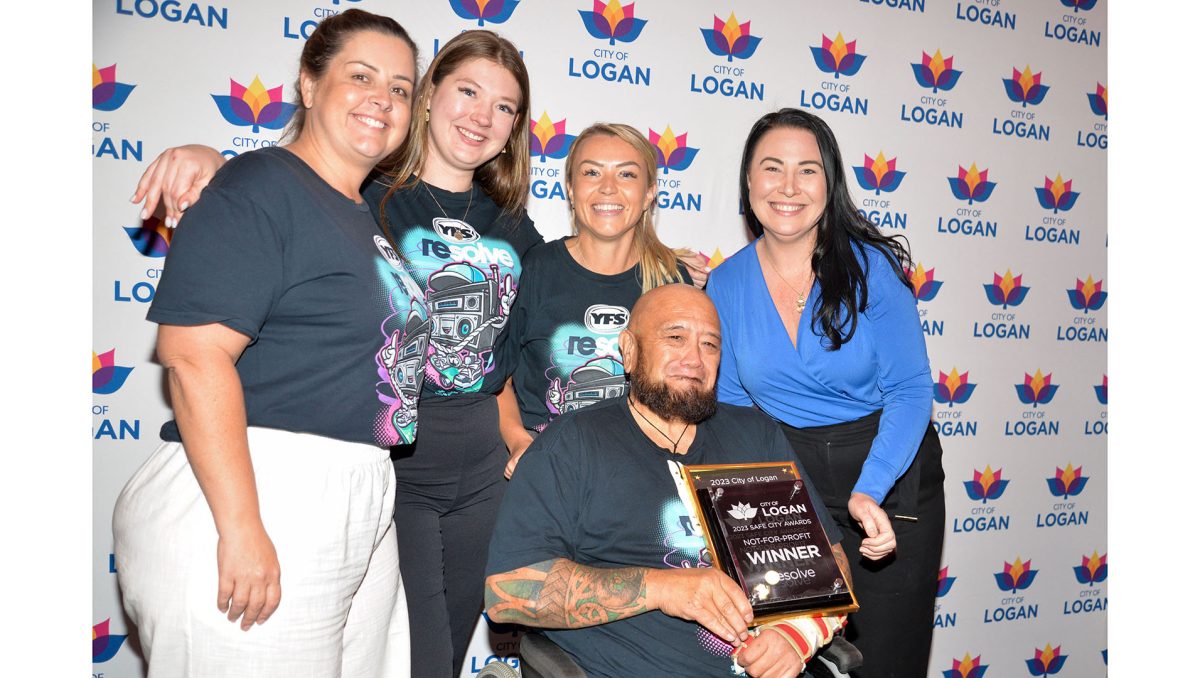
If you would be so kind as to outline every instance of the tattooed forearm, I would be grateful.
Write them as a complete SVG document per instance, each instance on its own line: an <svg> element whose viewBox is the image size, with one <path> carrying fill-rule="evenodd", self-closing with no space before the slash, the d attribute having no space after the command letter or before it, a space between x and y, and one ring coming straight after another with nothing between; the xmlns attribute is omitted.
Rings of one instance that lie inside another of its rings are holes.
<svg viewBox="0 0 1200 678"><path fill-rule="evenodd" d="M637 567L611 568L595 568L559 558L545 561L488 577L486 584L485 599L488 615L493 621L548 628L576 628L602 624L632 616L647 611L646 602L645 568Z"/></svg>
<svg viewBox="0 0 1200 678"><path fill-rule="evenodd" d="M853 586L851 571L848 559L841 544L832 544L833 554L836 562L846 579L849 586Z"/></svg>

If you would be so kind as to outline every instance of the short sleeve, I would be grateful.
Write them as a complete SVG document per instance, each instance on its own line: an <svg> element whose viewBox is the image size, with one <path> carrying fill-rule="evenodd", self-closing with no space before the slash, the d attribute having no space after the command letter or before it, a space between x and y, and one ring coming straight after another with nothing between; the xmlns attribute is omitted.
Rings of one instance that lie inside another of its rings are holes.
<svg viewBox="0 0 1200 678"><path fill-rule="evenodd" d="M254 340L283 290L284 244L273 220L256 204L244 197L223 189L210 187L185 216L173 237L162 276L146 318L156 323L190 326L220 322Z"/></svg>
<svg viewBox="0 0 1200 678"><path fill-rule="evenodd" d="M564 430L573 430L574 426L562 425L553 427L535 439L525 453L510 482L500 508L490 545L486 574L492 575L556 558L575 559L574 547L579 513L583 504L581 475L583 471L576 455L569 454L570 450L580 448L565 439Z"/></svg>

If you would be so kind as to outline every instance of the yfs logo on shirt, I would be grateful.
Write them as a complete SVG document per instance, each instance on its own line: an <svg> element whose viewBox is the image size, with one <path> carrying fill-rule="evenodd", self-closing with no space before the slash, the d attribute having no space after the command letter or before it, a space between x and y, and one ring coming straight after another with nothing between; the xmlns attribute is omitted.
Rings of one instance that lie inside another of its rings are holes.
<svg viewBox="0 0 1200 678"><path fill-rule="evenodd" d="M610 305L597 304L589 307L585 312L585 325L589 332L609 335L618 333L627 327L629 316L629 311L623 307Z"/></svg>
<svg viewBox="0 0 1200 678"><path fill-rule="evenodd" d="M454 244L464 244L476 242L480 237L477 231L467 222L451 218L434 218L433 223L433 230L442 240Z"/></svg>

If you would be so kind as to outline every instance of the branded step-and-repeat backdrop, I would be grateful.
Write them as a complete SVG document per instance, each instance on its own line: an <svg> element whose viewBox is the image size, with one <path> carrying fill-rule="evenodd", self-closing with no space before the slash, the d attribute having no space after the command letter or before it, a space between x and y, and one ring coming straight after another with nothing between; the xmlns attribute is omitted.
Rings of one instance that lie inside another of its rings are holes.
<svg viewBox="0 0 1200 678"><path fill-rule="evenodd" d="M911 272L929 350L936 401L934 415L945 451L947 519L930 676L1085 676L1103 675L1106 666L1107 318L1106 299L1107 19L1099 0L862 0L770 2L765 0L613 1L591 0L263 0L95 0L93 60L94 315L93 342L94 532L93 675L129 678L145 674L132 627L122 613L111 554L111 506L128 476L156 446L158 426L169 417L161 369L152 362L154 327L144 320L172 235L158 220L141 221L128 199L147 164L168 146L192 142L212 145L230 156L275 143L286 121L301 43L321 19L353 6L396 17L414 35L425 65L443 42L464 29L495 29L521 48L532 78L532 161L529 211L548 240L568 233L562 161L575 134L595 120L622 121L641 129L660 150L658 224L666 243L700 249L716 263L749 241L738 210L736 168L748 126L764 112L789 105L824 116L839 136L856 203L883 231L908 237L916 262ZM463 671L468 676L496 658L517 666L517 638L481 623Z"/></svg>

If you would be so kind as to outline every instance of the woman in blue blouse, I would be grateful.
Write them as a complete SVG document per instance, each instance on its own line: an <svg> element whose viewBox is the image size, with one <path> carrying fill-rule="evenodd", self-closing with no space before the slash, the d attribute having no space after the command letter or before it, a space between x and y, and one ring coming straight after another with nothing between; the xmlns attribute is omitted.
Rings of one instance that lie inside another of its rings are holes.
<svg viewBox="0 0 1200 678"><path fill-rule="evenodd" d="M782 109L759 118L748 134L741 165L740 194L749 227L758 238L712 272L707 289L721 316L723 352L717 395L722 402L757 406L777 419L845 534L845 552L863 555L851 560L852 578L862 610L851 616L848 637L863 652L865 664L856 677L894 676L903 678L926 675L944 523L943 475L939 440L931 423L932 385L927 354L914 298L904 270L912 261L898 238L885 236L857 212L848 193L839 148L830 127L817 116L795 109Z"/></svg>

